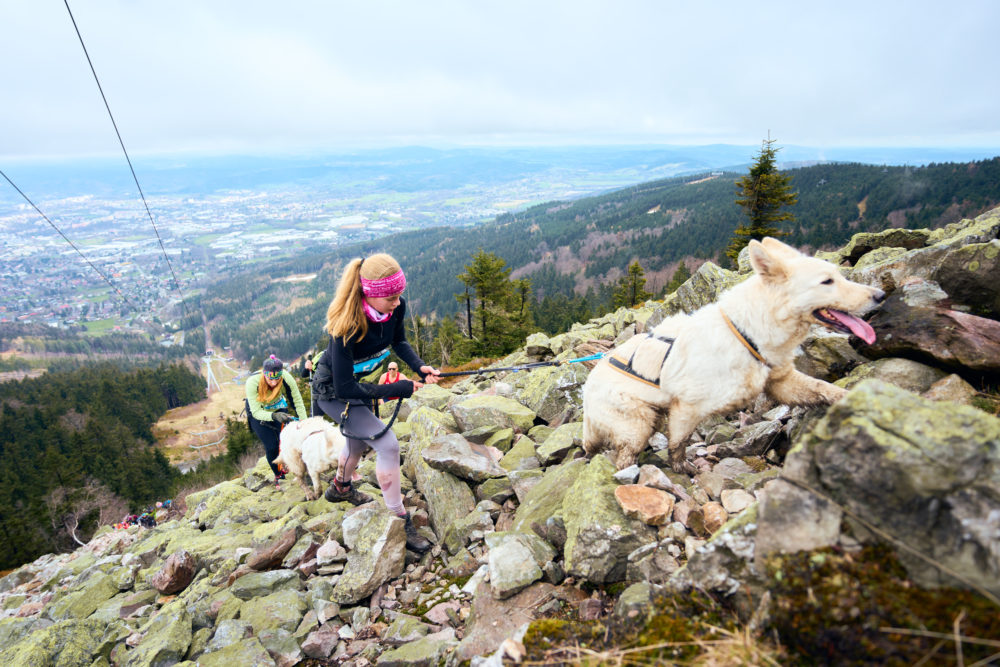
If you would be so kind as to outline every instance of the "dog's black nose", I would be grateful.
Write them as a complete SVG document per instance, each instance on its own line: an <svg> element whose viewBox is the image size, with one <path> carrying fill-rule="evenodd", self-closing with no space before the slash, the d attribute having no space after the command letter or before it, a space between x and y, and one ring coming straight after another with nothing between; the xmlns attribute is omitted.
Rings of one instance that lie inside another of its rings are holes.
<svg viewBox="0 0 1000 667"><path fill-rule="evenodd" d="M875 289L874 293L873 293L872 297L876 304L880 304L886 299L886 294L883 290L879 289Z"/></svg>

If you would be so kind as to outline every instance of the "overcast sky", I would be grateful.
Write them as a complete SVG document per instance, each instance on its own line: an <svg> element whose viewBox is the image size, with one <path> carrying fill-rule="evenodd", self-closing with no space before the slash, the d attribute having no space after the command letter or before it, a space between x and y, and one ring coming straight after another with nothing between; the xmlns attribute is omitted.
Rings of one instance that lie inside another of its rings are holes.
<svg viewBox="0 0 1000 667"><path fill-rule="evenodd" d="M72 9L129 152L289 152L387 145L641 143L758 145L768 132L782 145L1000 147L1000 1L727 2L611 1L422 1L69 0ZM62 0L0 0L0 158L121 152L113 129Z"/></svg>

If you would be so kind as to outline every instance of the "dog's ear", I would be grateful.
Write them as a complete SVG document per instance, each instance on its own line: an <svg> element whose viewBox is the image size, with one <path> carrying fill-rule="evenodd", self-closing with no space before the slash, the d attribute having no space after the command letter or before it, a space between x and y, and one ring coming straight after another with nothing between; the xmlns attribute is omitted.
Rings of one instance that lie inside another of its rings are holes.
<svg viewBox="0 0 1000 667"><path fill-rule="evenodd" d="M772 280L783 279L786 275L786 268L779 250L772 252L771 247L755 240L751 240L748 244L750 264L756 273L766 280ZM774 242L784 247L779 241ZM774 241L766 238L765 241Z"/></svg>
<svg viewBox="0 0 1000 667"><path fill-rule="evenodd" d="M789 258L797 257L801 255L799 251L792 247L772 237L766 237L761 240L762 245L773 255L782 255Z"/></svg>

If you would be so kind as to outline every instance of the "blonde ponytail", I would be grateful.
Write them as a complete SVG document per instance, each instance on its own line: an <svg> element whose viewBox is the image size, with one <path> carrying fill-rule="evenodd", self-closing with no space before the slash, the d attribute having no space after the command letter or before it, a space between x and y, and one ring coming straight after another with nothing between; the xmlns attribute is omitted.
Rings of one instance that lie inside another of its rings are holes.
<svg viewBox="0 0 1000 667"><path fill-rule="evenodd" d="M345 268L334 296L327 310L325 330L333 337L342 337L345 341L363 339L368 330L368 320L364 313L361 276L368 280L378 280L393 275L401 270L397 261L388 254L380 253L364 259L355 259L350 261Z"/></svg>

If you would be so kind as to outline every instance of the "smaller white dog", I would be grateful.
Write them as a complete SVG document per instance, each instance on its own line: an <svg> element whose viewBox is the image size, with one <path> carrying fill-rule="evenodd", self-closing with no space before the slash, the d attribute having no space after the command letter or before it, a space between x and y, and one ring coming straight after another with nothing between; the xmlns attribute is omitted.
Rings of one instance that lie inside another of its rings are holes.
<svg viewBox="0 0 1000 667"><path fill-rule="evenodd" d="M281 464L294 474L306 492L307 500L313 500L319 498L321 491L320 473L337 467L340 453L347 442L336 426L320 417L311 417L306 419L289 423L281 432L279 443L279 456L273 461L276 465ZM311 490L306 483L306 471L313 482Z"/></svg>

